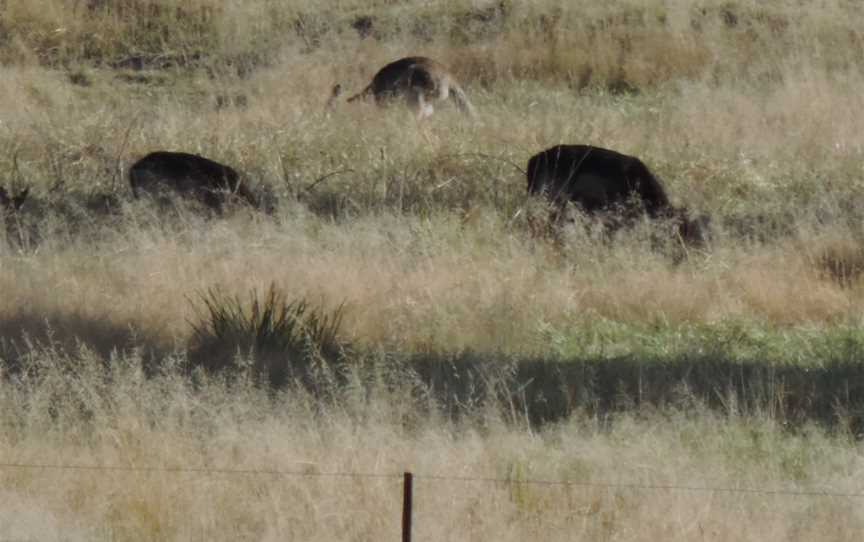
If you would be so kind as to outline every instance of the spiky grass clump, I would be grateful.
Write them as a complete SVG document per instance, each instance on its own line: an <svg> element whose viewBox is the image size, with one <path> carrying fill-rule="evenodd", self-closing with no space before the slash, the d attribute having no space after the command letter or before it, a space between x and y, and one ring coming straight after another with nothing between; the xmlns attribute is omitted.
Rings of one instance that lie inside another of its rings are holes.
<svg viewBox="0 0 864 542"><path fill-rule="evenodd" d="M323 309L314 308L304 299L290 300L272 284L261 299L255 289L250 293L248 305L238 296L231 296L216 288L209 289L201 298L205 312L199 322L192 324L193 332L190 341L189 358L192 368L200 367L209 372L242 369L244 357L251 360L251 367L256 380L279 389L292 379L305 377L313 365L320 363L330 366L337 361L343 348L339 336L344 309L344 304L329 313Z"/></svg>

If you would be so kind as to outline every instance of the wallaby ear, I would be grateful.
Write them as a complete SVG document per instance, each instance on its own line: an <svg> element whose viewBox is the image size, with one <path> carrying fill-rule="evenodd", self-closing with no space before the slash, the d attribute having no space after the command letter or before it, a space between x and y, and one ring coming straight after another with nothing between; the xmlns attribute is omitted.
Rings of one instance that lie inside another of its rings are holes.
<svg viewBox="0 0 864 542"><path fill-rule="evenodd" d="M329 110L333 108L336 102L342 93L342 88L341 84L336 83L332 89L331 95L329 98L325 107L326 110Z"/></svg>

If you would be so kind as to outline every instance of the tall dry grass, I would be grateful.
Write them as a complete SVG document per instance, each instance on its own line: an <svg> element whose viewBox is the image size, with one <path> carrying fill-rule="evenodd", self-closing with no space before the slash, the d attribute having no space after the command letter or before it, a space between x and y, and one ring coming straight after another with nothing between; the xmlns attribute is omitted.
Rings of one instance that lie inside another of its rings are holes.
<svg viewBox="0 0 864 542"><path fill-rule="evenodd" d="M484 113L475 126L446 111L429 123L418 127L404 111L393 110L380 117L374 107L342 108L328 117L315 110L322 100L277 69L260 76L260 99L245 109L207 112L171 92L144 98L130 114L118 103L98 101L109 88L73 89L54 74L35 68L12 68L5 85L24 105L4 110L6 161L7 178L33 184L38 197L59 199L49 188L57 184L81 192L117 189L127 198L125 180L117 176L115 164L156 148L182 149L211 156L250 172L255 183L271 186L283 198L279 222L244 218L206 223L189 214L172 226L139 229L157 219L145 209L131 212L124 222L105 224L107 240L95 243L66 231L61 222L33 253L8 244L3 248L4 313L10 315L27 305L43 313L88 313L92 319L134 323L170 341L188 332L186 295L220 282L237 294L275 282L291 293L324 297L327 303L349 302L347 328L360 341L422 346L525 349L539 321L565 326L576 316L640 321L705 322L741 317L781 324L858 322L860 283L838 284L824 273L822 251L838 243L860 245L860 119L847 111L860 109L851 74L847 84L833 85L825 74L790 74L790 82L767 89L682 81L676 91L638 96L574 95L527 84L509 85L478 97ZM523 176L506 160L522 167L532 152L559 141L587 141L638 154L663 176L675 201L714 215L717 234L710 254L694 254L689 263L678 268L644 248L641 232L609 249L577 230L566 233L566 248L560 252L528 238L515 214L525 203ZM42 105L26 89L37 86L50 100ZM748 234L769 238L767 246L745 241ZM18 155L18 175L12 175L11 155ZM763 224L780 223L776 232Z"/></svg>
<svg viewBox="0 0 864 542"><path fill-rule="evenodd" d="M538 2L239 2L0 0L0 185L32 186L31 201L0 231L0 458L9 463L190 467L317 472L394 472L655 485L857 490L861 471L857 424L855 370L811 388L776 380L735 384L747 393L770 383L764 402L744 409L725 388L690 390L661 371L681 360L799 366L826 375L835 363L853 368L862 350L862 148L862 42L855 5L838 0L809 5L790 1ZM0 539L383 538L398 533L398 480L350 480L193 472L0 469ZM854 539L862 521L854 500L826 497L493 484L419 479L417 485L417 538L680 539ZM199 317L194 300L210 288L240 298L274 284L289 300L304 299L327 312L345 303L340 339L357 348L339 382L320 396L260 389L253 379L188 374L185 354ZM531 235L529 220L543 205L526 200L523 166L532 154L556 143L591 143L639 156L664 179L674 202L714 216L711 245L682 256L675 244L655 250L656 232L646 223L614 240L574 225L560 233L560 245ZM469 403L457 422L413 374L360 373L368 357L404 360L455 353L488 361L522 359L634 363L619 387L664 381L674 407L655 409L622 391L613 400L628 413L574 413L553 426L535 427L511 403ZM123 172L136 158L159 148L199 153L232 165L281 199L273 217L242 211L211 220L182 208L165 214L131 199ZM323 109L333 83L359 91L382 64L410 53L441 58L464 83L480 115L472 124L446 106L422 124L400 107L382 111L370 104ZM829 405L820 415L838 422L831 433L808 425L782 426L784 402ZM105 192L120 199L119 215L91 208ZM805 396L836 384L835 401ZM643 380L642 358L662 368ZM696 405L703 391L724 408Z"/></svg>
<svg viewBox="0 0 864 542"><path fill-rule="evenodd" d="M542 334L547 326L572 331L596 319L676 326L732 320L760 321L772 326L859 324L863 300L860 280L839 281L820 271L820 246L830 246L815 236L795 238L771 246L734 247L735 240L722 241L710 254L693 253L690 260L678 265L650 249L650 244L636 232L610 247L577 231L571 232L563 252L511 229L491 209L466 228L457 215L434 215L425 219L382 215L355 218L338 223L322 222L295 206L280 223L238 215L231 219L210 221L187 215L188 222L157 227L133 221L118 225L97 243L62 237L44 241L35 253L16 254L7 248L0 271L0 310L6 335L19 335L18 327L42 337L46 325L97 342L106 326L121 330L130 326L164 347L184 343L191 334L195 313L194 297L212 287L245 296L248 291L274 284L290 298L304 298L330 308L346 303L343 330L356 343L411 351L476 349L520 353L550 353ZM137 220L153 219L143 211Z"/></svg>
<svg viewBox="0 0 864 542"><path fill-rule="evenodd" d="M274 398L241 382L228 387L217 380L199 380L195 385L170 373L147 379L135 357L115 357L109 371L86 350L67 358L45 351L34 352L32 377L0 385L2 407L0 535L48 540L234 538L279 539L385 538L399 532L402 470L415 472L414 535L417 539L492 537L508 541L535 535L554 540L663 538L681 541L703 536L721 540L855 539L862 519L855 499L817 494L821 491L855 493L861 485L860 449L853 441L829 436L812 426L792 436L768 418L718 417L695 406L684 412L630 414L608 420L576 418L538 433L502 421L498 404L478 404L471 418L456 425L437 414L416 416L421 399L408 383L397 387L347 388L327 410L299 391ZM8 467L8 463L27 465L110 466L118 470ZM520 484L532 480L569 480L583 485L571 486ZM327 473L393 474L384 478L315 476ZM739 492L687 490L704 487L743 490ZM495 483L475 478L492 478L512 481ZM783 492L816 492L804 497Z"/></svg>

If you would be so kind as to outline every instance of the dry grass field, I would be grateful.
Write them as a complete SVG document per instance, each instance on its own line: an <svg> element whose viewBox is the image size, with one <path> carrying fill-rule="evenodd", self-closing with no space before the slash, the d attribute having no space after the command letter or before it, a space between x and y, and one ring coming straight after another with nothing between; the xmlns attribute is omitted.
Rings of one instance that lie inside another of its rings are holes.
<svg viewBox="0 0 864 542"><path fill-rule="evenodd" d="M783 491L858 493L862 477L864 315L864 60L864 33L856 3L736 0L576 2L432 1L0 0L0 187L31 192L23 207L0 222L0 540L377 539L399 536L399 478L344 479L194 470L393 473L416 471L416 539L685 540L853 540L864 522L858 498L792 495ZM674 203L712 217L712 238L705 248L657 247L657 226L646 223L608 240L591 226L567 225L554 240L536 234L546 206L526 197L525 167L530 155L558 143L588 143L638 156L662 178ZM180 203L167 211L132 198L125 172L135 160L154 150L191 151L234 166L276 207L270 215L242 207L213 218ZM405 107L341 102L324 108L334 83L354 95L384 63L418 53L438 59L462 82L478 113L474 120L445 105L421 122ZM248 308L270 288L287 304L304 301L323 332L287 331ZM425 479L423 475L514 480L571 480L594 485L568 487ZM133 470L13 468L9 464L123 466ZM667 488L767 488L781 493L737 493ZM479 366L477 384L447 377ZM274 367L300 377L275 386Z"/></svg>

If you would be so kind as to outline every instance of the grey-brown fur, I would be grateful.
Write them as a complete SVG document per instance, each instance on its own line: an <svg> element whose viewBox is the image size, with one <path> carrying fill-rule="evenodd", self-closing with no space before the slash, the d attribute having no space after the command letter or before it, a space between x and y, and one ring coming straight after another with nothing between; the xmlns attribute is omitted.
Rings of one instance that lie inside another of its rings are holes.
<svg viewBox="0 0 864 542"><path fill-rule="evenodd" d="M384 105L396 99L403 99L415 112L418 118L423 118L434 113L434 103L451 99L462 112L470 116L474 116L474 109L462 87L443 65L429 58L423 57L406 57L386 65L377 72L368 86L361 92L351 97L346 101L351 102L372 97L378 105ZM334 89L331 105L342 89L338 84Z"/></svg>

